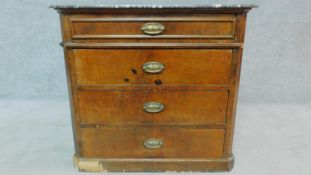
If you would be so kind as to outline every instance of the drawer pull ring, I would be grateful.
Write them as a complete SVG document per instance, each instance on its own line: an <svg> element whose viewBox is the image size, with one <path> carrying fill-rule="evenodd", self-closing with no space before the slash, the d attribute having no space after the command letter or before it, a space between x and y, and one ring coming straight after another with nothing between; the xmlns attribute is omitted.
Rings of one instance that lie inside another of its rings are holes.
<svg viewBox="0 0 311 175"><path fill-rule="evenodd" d="M156 113L160 112L164 110L164 105L158 102L148 102L144 104L144 108L143 106L145 112L152 113Z"/></svg>
<svg viewBox="0 0 311 175"><path fill-rule="evenodd" d="M163 140L151 138L150 139L146 139L144 142L144 146L149 149L155 149L162 148L164 144Z"/></svg>
<svg viewBox="0 0 311 175"><path fill-rule="evenodd" d="M145 34L150 35L157 35L162 34L165 29L165 26L159 23L155 23L153 22L151 23L147 23L142 26L141 29Z"/></svg>
<svg viewBox="0 0 311 175"><path fill-rule="evenodd" d="M144 71L144 72L153 74L160 73L165 69L165 68L164 64L157 62L149 62L145 63L142 67L142 68Z"/></svg>

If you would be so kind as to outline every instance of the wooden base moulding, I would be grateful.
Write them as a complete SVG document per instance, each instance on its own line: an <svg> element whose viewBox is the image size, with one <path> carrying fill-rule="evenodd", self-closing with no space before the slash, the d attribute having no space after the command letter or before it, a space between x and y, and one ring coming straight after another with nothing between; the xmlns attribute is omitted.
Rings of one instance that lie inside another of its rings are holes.
<svg viewBox="0 0 311 175"><path fill-rule="evenodd" d="M233 167L234 161L234 157L232 156L228 158L210 159L125 159L127 158L121 159L105 159L83 158L74 155L73 159L74 165L79 171L84 172L193 172L207 172L230 171Z"/></svg>

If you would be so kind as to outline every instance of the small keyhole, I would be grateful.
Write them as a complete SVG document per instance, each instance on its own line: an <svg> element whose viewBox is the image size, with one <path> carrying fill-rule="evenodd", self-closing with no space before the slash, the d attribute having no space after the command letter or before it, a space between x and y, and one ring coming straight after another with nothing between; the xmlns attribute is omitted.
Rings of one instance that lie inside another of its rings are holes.
<svg viewBox="0 0 311 175"><path fill-rule="evenodd" d="M129 82L131 80L127 78L124 79L125 82Z"/></svg>

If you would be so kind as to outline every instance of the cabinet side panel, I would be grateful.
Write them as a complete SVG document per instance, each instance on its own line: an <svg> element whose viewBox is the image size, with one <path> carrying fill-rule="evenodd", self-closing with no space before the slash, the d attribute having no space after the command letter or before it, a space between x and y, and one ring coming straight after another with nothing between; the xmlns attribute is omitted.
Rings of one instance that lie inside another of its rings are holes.
<svg viewBox="0 0 311 175"><path fill-rule="evenodd" d="M236 32L236 42L241 43L241 47L233 50L232 72L232 82L229 94L228 108L227 113L226 128L226 132L224 148L224 152L223 156L226 157L230 157L232 154L232 145L234 132L235 120L237 103L239 84L240 78L240 74L242 58L243 49L244 41L245 30L247 13L240 13L242 14L237 14L237 18L236 25L237 23L235 34Z"/></svg>
<svg viewBox="0 0 311 175"><path fill-rule="evenodd" d="M71 114L71 118L73 131L74 140L75 148L75 154L80 156L80 139L79 135L80 131L79 126L79 111L77 107L78 107L78 99L76 95L75 87L76 85L75 70L74 63L73 50L71 49L64 48L64 56L65 64L66 68L67 82L69 97ZM68 15L60 14L61 28L63 42L70 42L71 40L71 34L70 19L69 21L70 15Z"/></svg>

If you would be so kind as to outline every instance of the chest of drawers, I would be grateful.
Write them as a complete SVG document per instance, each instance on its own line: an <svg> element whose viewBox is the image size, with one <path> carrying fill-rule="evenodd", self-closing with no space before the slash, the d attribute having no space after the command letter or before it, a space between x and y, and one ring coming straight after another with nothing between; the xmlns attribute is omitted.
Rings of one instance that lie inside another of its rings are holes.
<svg viewBox="0 0 311 175"><path fill-rule="evenodd" d="M229 171L233 165L232 145L236 105L244 37L246 14L254 5L230 5L218 6L208 5L192 7L122 6L51 6L59 11L60 15L64 50L71 107L75 147L74 164L80 171Z"/></svg>

